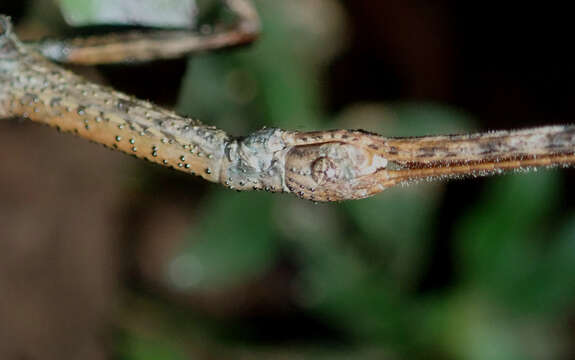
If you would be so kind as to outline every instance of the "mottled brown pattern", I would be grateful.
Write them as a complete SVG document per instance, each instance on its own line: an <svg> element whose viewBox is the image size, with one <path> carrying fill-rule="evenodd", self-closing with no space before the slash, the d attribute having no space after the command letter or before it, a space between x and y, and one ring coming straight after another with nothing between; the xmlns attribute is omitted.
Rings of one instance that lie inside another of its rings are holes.
<svg viewBox="0 0 575 360"><path fill-rule="evenodd" d="M105 87L93 84L49 62L31 47L20 43L11 32L7 18L0 18L0 117L22 117L46 124L150 161L196 175L236 190L263 190L275 192L291 192L302 198L318 201L336 201L368 197L396 184L457 177L490 175L513 169L527 169L544 166L572 165L575 161L575 126L553 126L515 131L503 131L464 135L431 136L407 138L388 138L361 130L340 130L305 132L287 131L279 129L263 129L241 139L233 139L222 131Z"/></svg>
<svg viewBox="0 0 575 360"><path fill-rule="evenodd" d="M21 44L13 35L3 36L3 42L14 44L11 51L3 51L0 55L0 112L4 118L19 116L55 127L64 132L72 132L82 137L156 163L199 175L210 181L218 181L218 167L214 167L212 156L221 157L227 136L224 132L205 126L194 120L181 117L174 113L108 88L92 84L73 74L60 68L46 60L26 45Z"/></svg>

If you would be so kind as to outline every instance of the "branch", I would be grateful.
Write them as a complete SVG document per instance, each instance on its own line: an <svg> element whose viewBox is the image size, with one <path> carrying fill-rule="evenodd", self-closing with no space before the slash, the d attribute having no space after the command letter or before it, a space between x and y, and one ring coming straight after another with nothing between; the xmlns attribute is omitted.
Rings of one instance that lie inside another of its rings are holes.
<svg viewBox="0 0 575 360"><path fill-rule="evenodd" d="M142 62L154 60L180 58L191 53L218 49L250 43L257 39L260 29L260 21L257 13L250 0L223 0L229 9L238 16L236 22L232 28L224 31L215 31L208 35L186 31L166 30L147 32L132 32L63 40L52 39L30 44L46 57L56 62L84 65L104 64L130 62Z"/></svg>
<svg viewBox="0 0 575 360"><path fill-rule="evenodd" d="M500 173L507 170L575 164L575 125L557 126L467 135L432 136L415 138L389 138L359 130L341 130L302 132L277 129L263 129L243 138L232 138L222 131L106 87L93 84L50 62L32 47L21 43L13 33L8 18L0 16L0 118L22 117L46 124L150 161L195 175L237 190L265 190L273 192L291 192L302 198L318 201L336 201L368 197L397 184L433 179L442 179L465 176L482 176Z"/></svg>

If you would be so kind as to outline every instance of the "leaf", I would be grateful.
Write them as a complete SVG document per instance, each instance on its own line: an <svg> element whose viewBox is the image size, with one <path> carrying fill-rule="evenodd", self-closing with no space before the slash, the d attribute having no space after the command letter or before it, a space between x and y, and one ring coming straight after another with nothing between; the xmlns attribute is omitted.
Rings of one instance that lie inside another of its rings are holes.
<svg viewBox="0 0 575 360"><path fill-rule="evenodd" d="M177 286L209 289L236 285L252 278L265 271L275 259L275 243L273 242L271 213L272 195L262 193L236 193L222 188L209 194L207 202L201 212L203 217L198 228L193 231L186 249L173 260L170 269L172 280Z"/></svg>
<svg viewBox="0 0 575 360"><path fill-rule="evenodd" d="M121 351L123 359L132 360L183 360L188 358L183 351L173 344L154 338L150 338L139 336L135 334L127 334L122 345Z"/></svg>
<svg viewBox="0 0 575 360"><path fill-rule="evenodd" d="M563 319L566 311L571 311L570 308L575 301L575 263L575 216L571 216L565 224L549 238L549 242L544 250L540 252L540 259L523 285L524 302L530 307L525 310L535 313L551 315Z"/></svg>
<svg viewBox="0 0 575 360"><path fill-rule="evenodd" d="M481 203L462 220L457 229L456 240L460 272L464 279L475 283L484 290L490 291L492 295L518 307L526 303L530 297L537 293L541 284L533 281L534 272L540 261L542 241L547 235L545 224L559 198L559 174L555 171L543 171L526 175L508 175L488 181L490 185Z"/></svg>
<svg viewBox="0 0 575 360"><path fill-rule="evenodd" d="M152 27L173 28L192 28L196 22L197 7L195 0L77 0L59 0L60 7L67 22L74 26L105 25L136 25Z"/></svg>
<svg viewBox="0 0 575 360"><path fill-rule="evenodd" d="M550 359L561 358L561 347L557 345L558 341L558 335L556 331L550 329L548 324L530 316L514 316L496 303L490 300L490 295L475 288L468 287L439 298L433 299L419 309L414 316L417 326L423 331L419 338L426 343L428 348L443 354L440 358L466 359L477 360L487 359L500 360L519 360Z"/></svg>
<svg viewBox="0 0 575 360"><path fill-rule="evenodd" d="M319 129L324 119L321 107L321 83L319 75L342 39L336 38L328 44L320 42L324 37L322 29L328 30L342 26L338 23L327 27L324 22L334 22L338 17L336 11L329 11L329 6L324 8L321 1L312 2L270 1L256 1L256 6L261 17L265 34L247 51L236 51L228 53L204 54L191 58L183 84L178 106L180 112L208 119L214 124L240 135L260 126L274 126L284 128ZM302 20L300 13L309 13L319 8L324 11L321 21L312 21L315 32L301 32ZM300 32L297 41L293 41L294 32ZM242 125L246 120L250 120L248 125Z"/></svg>

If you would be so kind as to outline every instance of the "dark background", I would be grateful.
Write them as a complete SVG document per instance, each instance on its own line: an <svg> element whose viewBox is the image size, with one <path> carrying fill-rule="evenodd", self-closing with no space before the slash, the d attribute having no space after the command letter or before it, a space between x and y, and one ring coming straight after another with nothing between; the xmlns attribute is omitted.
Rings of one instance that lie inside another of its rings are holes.
<svg viewBox="0 0 575 360"><path fill-rule="evenodd" d="M28 122L0 120L0 359L318 359L406 359L575 359L575 218L571 168L391 189L372 199L320 206L285 195L234 192L155 166ZM131 66L73 67L78 73L241 135L265 125L294 129L363 128L392 136L514 128L572 122L575 117L571 14L567 6L551 2L369 1L261 1L256 2L265 24L261 41L249 48L198 55L186 59ZM29 39L75 33L64 25L55 6L43 1L3 1L0 11L13 17L19 36Z"/></svg>

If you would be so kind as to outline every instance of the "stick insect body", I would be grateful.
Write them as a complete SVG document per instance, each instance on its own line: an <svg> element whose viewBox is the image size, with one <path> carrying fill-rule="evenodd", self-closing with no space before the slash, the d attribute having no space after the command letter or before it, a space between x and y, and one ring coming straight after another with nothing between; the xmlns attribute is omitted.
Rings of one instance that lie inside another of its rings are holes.
<svg viewBox="0 0 575 360"><path fill-rule="evenodd" d="M360 130L341 130L302 132L270 128L261 130L242 138L230 137L223 131L106 87L91 83L57 65L48 59L92 64L100 62L175 57L187 52L221 47L229 43L250 41L256 37L258 15L247 0L227 0L228 5L240 15L240 25L230 33L214 34L203 41L195 35L162 34L164 41L147 42L135 36L92 39L86 42L22 44L12 31L9 19L0 16L0 118L23 117L73 133L111 148L218 183L237 190L261 190L293 193L302 198L317 201L336 201L365 198L398 184L466 176L482 176L500 173L509 170L556 166L572 166L575 162L575 126L551 126L515 131L504 131L466 135L431 136L412 138L390 138ZM127 43L126 48L119 47L118 38Z"/></svg>

